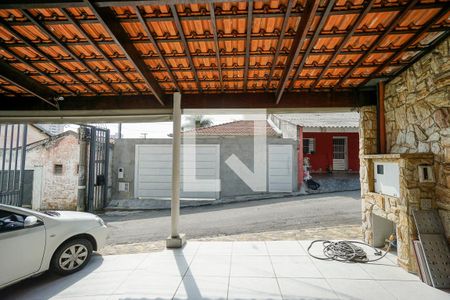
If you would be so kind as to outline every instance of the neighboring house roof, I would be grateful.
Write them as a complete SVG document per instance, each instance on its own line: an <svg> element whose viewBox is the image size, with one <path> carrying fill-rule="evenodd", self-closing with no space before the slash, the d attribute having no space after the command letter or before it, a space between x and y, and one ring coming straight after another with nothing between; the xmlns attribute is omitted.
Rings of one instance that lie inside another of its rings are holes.
<svg viewBox="0 0 450 300"><path fill-rule="evenodd" d="M274 116L277 118L299 126L306 127L315 127L338 128L359 128L359 113L355 112L342 112L340 113L309 113L287 114L275 114Z"/></svg>
<svg viewBox="0 0 450 300"><path fill-rule="evenodd" d="M54 135L42 126L39 124L29 124L34 127L43 133L50 137L51 136L52 136Z"/></svg>
<svg viewBox="0 0 450 300"><path fill-rule="evenodd" d="M254 136L254 120L241 120L239 121L235 121L218 125L214 125L209 127L205 127L194 129L197 136ZM266 136L277 137L281 136L279 135L269 123L266 121ZM189 130L184 132L184 134L188 134L193 132L193 130Z"/></svg>
<svg viewBox="0 0 450 300"><path fill-rule="evenodd" d="M29 151L36 148L40 146L45 146L52 142L56 141L65 137L71 135L77 138L78 138L78 133L77 133L73 131L69 130L60 134L52 136L46 139L41 140L27 145L27 149L25 150Z"/></svg>

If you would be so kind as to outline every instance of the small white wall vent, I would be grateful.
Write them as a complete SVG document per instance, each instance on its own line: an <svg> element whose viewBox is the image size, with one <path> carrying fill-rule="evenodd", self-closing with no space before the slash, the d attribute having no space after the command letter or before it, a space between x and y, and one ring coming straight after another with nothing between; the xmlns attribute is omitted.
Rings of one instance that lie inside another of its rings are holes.
<svg viewBox="0 0 450 300"><path fill-rule="evenodd" d="M418 165L419 181L419 182L424 183L429 182L433 182L435 181L434 176L434 174L432 166L428 165L420 165L419 167Z"/></svg>

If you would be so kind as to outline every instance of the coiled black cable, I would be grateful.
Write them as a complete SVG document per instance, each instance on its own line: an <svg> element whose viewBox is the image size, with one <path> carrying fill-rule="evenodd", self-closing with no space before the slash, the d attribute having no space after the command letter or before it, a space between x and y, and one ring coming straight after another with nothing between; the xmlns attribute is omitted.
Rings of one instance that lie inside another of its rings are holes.
<svg viewBox="0 0 450 300"><path fill-rule="evenodd" d="M381 250L379 250L374 247L362 242L356 241L346 241L348 240L338 241L334 242L329 240L314 240L310 245L307 250L308 254L312 257L322 260L333 260L341 262L356 262L363 263L374 262L379 260L386 256L390 249L392 243L390 243L384 255ZM314 256L310 251L311 247L316 243L320 243L321 241L323 244L323 249L324 257ZM358 244L364 245L374 249L374 255L381 256L375 259L369 259L366 252L359 246L355 245Z"/></svg>

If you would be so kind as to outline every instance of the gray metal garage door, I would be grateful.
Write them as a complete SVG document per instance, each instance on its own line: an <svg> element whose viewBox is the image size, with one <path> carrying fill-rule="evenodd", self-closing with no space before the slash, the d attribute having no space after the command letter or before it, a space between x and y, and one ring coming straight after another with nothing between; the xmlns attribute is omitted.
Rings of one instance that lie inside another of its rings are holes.
<svg viewBox="0 0 450 300"><path fill-rule="evenodd" d="M135 196L139 198L171 198L172 145L136 145L136 156L135 160L136 164L135 171ZM220 149L219 145L196 145L196 179L219 179L220 173ZM183 148L182 146L181 175L181 198L215 199L219 198L219 192L209 192L205 190L201 183L196 186L190 185L190 191L185 191L184 186L183 175L185 172L194 173L193 164L187 164L186 170L183 161Z"/></svg>

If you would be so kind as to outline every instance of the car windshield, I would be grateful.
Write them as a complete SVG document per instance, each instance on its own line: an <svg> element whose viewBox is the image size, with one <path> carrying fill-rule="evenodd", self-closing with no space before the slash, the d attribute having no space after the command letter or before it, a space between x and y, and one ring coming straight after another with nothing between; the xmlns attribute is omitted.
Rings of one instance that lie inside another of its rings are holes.
<svg viewBox="0 0 450 300"><path fill-rule="evenodd" d="M4 205L0 204L0 210L2 210L11 211L8 213L13 214L34 215L39 217L48 216L50 215L44 214L44 213L21 207L17 207L6 205Z"/></svg>

